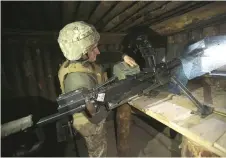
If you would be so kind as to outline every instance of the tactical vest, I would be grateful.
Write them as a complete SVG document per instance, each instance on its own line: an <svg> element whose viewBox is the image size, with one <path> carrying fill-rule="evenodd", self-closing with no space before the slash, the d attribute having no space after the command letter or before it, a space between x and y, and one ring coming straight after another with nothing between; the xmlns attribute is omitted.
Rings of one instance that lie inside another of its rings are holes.
<svg viewBox="0 0 226 158"><path fill-rule="evenodd" d="M85 66L81 63L79 62L75 63L71 63L68 65L67 65L69 61L67 59L61 66L58 73L59 83L60 81L60 87L63 94L64 92L64 81L67 74L77 72L89 73L93 75L94 75L97 80L97 83L100 84L106 81L107 79L107 74L103 72L102 71L101 67L94 63L90 63Z"/></svg>

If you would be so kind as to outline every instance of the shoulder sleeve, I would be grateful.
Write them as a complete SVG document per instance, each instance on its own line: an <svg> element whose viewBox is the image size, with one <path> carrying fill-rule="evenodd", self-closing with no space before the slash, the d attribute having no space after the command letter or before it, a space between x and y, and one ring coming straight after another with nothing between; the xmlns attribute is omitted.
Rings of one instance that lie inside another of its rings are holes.
<svg viewBox="0 0 226 158"><path fill-rule="evenodd" d="M87 73L75 72L76 73L71 73L67 75L64 81L65 93L81 88L86 88L90 89L94 87L95 85L96 87L96 83L94 79L88 74Z"/></svg>

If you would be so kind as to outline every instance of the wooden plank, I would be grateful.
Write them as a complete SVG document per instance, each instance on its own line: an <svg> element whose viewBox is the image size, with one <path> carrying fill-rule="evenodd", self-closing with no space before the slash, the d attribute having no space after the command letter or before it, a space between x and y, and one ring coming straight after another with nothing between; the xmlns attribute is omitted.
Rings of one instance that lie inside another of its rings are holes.
<svg viewBox="0 0 226 158"><path fill-rule="evenodd" d="M45 70L45 74L47 85L47 87L49 95L49 100L54 101L55 101L57 96L56 93L56 88L54 84L54 75L52 69L52 64L51 64L52 62L51 57L52 59L51 55L51 51L50 53L49 48L45 47L43 48L44 58L44 67L46 68Z"/></svg>
<svg viewBox="0 0 226 158"><path fill-rule="evenodd" d="M162 5L157 5L148 11L146 15L145 13L143 17L143 15L139 18L135 20L130 24L121 29L120 31L125 31L125 30L134 26L141 25L139 24L144 25L146 25L142 23L144 23L151 19L152 19L152 21L159 17L161 15L167 14L168 11L174 9L178 9L176 8L186 5L184 4L189 2L177 1L172 2L166 1L168 2L162 1L163 2L165 3Z"/></svg>
<svg viewBox="0 0 226 158"><path fill-rule="evenodd" d="M155 119L169 127L181 134L192 140L197 143L205 147L209 150L217 154L217 155L224 156L226 155L226 153L216 148L211 145L212 146L209 146L208 141L204 140L205 139L200 139L200 137L186 128L185 128L179 124L173 123L175 122L170 122L167 118L154 112L150 110L151 111L146 111L145 113L149 116ZM196 123L200 121L200 120L199 116L191 115L188 112L185 118L186 119L195 119L192 117L195 117L198 121ZM180 118L184 115L182 115L178 118ZM183 122L183 120L180 120L180 122ZM137 107L135 106L134 106L135 108ZM170 110L172 110L171 108Z"/></svg>
<svg viewBox="0 0 226 158"><path fill-rule="evenodd" d="M223 15L226 13L226 3L224 2L214 2L198 9L191 11L180 16L169 19L155 25L151 25L150 28L162 35L167 35L182 31L183 30L187 28L193 24L203 23L211 19L212 18Z"/></svg>
<svg viewBox="0 0 226 158"><path fill-rule="evenodd" d="M26 78L27 85L28 91L28 95L31 96L38 96L39 94L38 90L38 86L37 81L35 75L35 69L33 63L33 61L31 57L32 52L31 51L30 45L26 45L25 47L24 45L24 57L23 66Z"/></svg>
<svg viewBox="0 0 226 158"><path fill-rule="evenodd" d="M213 114L210 115L204 119L203 119L196 115L191 114L191 110L196 109L194 105L192 105L191 101L187 100L187 98L179 96L173 96L174 99L163 102L159 104L154 104L153 100L146 98L142 104L142 99L145 96L141 96L141 97L134 99L134 103L132 100L129 104L142 111L149 116L155 119L185 136L195 142L208 149L208 150L221 156L225 156L226 154L225 152L213 146L214 142L218 140L218 139L226 130L226 118L219 115ZM217 132L213 135L212 133L218 128L222 128ZM210 123L212 129L208 130L205 128L210 128ZM149 102L155 106L150 106ZM212 135L209 137L207 136Z"/></svg>
<svg viewBox="0 0 226 158"><path fill-rule="evenodd" d="M191 113L191 110L175 104L173 104L169 102L164 102L160 104L158 104L155 106L148 108L150 109L145 109L146 112L151 111L157 114L162 117L166 117L164 118L168 120L166 121L172 121L180 119L181 121L181 118L184 118L185 113L186 115Z"/></svg>
<svg viewBox="0 0 226 158"><path fill-rule="evenodd" d="M193 2L185 2L183 3L179 6L167 6L166 10L161 14L157 16L153 17L154 16L146 16L144 22L140 25L152 25L174 17L179 16L185 13L200 7L212 2L199 2L195 1ZM173 3L177 4L175 2L175 1Z"/></svg>
<svg viewBox="0 0 226 158"><path fill-rule="evenodd" d="M99 1L80 1L80 6L79 4L77 13L76 17L77 22L78 21L83 20L81 21L85 21L87 22L90 16L90 15L94 9L95 9L98 2Z"/></svg>
<svg viewBox="0 0 226 158"><path fill-rule="evenodd" d="M100 39L99 44L121 44L126 35L127 34L120 33L122 34L107 33L104 33L100 34Z"/></svg>
<svg viewBox="0 0 226 158"><path fill-rule="evenodd" d="M156 1L154 2L153 2L145 6L144 8L140 10L136 13L118 25L118 26L111 30L112 32L115 31L113 32L118 32L126 27L131 26L135 23L139 23L137 21L141 22L144 18L143 15L144 15L150 12L150 11L153 12L153 10L156 11L156 9L160 9L164 7L166 5L164 4L172 3L172 2Z"/></svg>
<svg viewBox="0 0 226 158"><path fill-rule="evenodd" d="M221 137L226 131L226 122L220 120L215 118L211 118L206 120L201 123L190 128L189 130L200 137L200 139L203 139L207 141L209 145L211 145Z"/></svg>
<svg viewBox="0 0 226 158"><path fill-rule="evenodd" d="M214 144L215 147L225 152L226 154L226 131L223 135L223 136L220 137Z"/></svg>
<svg viewBox="0 0 226 158"><path fill-rule="evenodd" d="M46 42L59 44L57 42L57 37L58 39L59 32L51 31L35 31L31 32L19 30L17 31L11 30L7 30L9 31L2 32L4 38L9 39L13 39L16 41L27 40L29 35L29 41L35 40L33 41L39 40L39 42ZM126 35L126 33L106 33L100 32L100 39L99 44L120 44Z"/></svg>
<svg viewBox="0 0 226 158"><path fill-rule="evenodd" d="M153 2L145 1L139 1L138 3L129 8L124 12L123 12L117 16L112 19L112 20L108 22L103 30L105 32L109 31L113 28L116 27L121 24L121 22L125 20L127 18L128 18L134 14L138 11L142 9L144 7Z"/></svg>
<svg viewBox="0 0 226 158"><path fill-rule="evenodd" d="M173 96L168 93L161 93L155 97L146 96L142 96L137 98L133 100L133 104L138 105L139 107L139 109L143 109L143 110L147 109L147 108L155 105L157 101L161 102L161 100L164 100L165 101L167 97L167 99L171 99L171 97Z"/></svg>
<svg viewBox="0 0 226 158"><path fill-rule="evenodd" d="M63 1L62 4L63 2L62 6L63 10L62 8L62 20L63 26L67 24L75 21L76 10L77 8L78 2L74 1Z"/></svg>
<svg viewBox="0 0 226 158"><path fill-rule="evenodd" d="M114 8L107 13L106 16L99 20L97 24L96 23L96 27L98 30L102 30L102 27L103 29L105 25L116 16L123 12L130 7L135 3L137 2L131 1L119 1L114 7Z"/></svg>
<svg viewBox="0 0 226 158"><path fill-rule="evenodd" d="M111 8L112 7L118 2L114 1L100 1L100 3L97 7L94 12L90 17L88 21L90 23L94 25L95 24L108 12Z"/></svg>
<svg viewBox="0 0 226 158"><path fill-rule="evenodd" d="M226 152L223 151L215 147L214 146L214 142L219 138L222 136L223 131L225 131L225 128L219 132L215 132L216 130L216 126L220 126L217 129L220 127L221 129L221 125L225 126L226 120L226 118L213 114L204 119L200 119L200 117L196 115L192 115L192 116L180 121L179 123L173 122L170 123L182 134L186 137L203 147L216 154L220 156L225 156L226 154ZM226 140L226 139L224 140L225 142Z"/></svg>
<svg viewBox="0 0 226 158"><path fill-rule="evenodd" d="M19 60L18 59L18 58L21 54L17 51L19 51L19 46L18 44L13 46L9 44L8 46L10 51L8 52L7 52L11 58L11 63L13 63L12 70L13 68L13 72L12 74L14 75L12 79L14 81L10 84L13 86L14 86L14 90L17 94L17 96L22 97L20 96L25 96L24 87L23 82L22 69L19 68L19 65L21 61ZM5 51L4 53L6 53Z"/></svg>
<svg viewBox="0 0 226 158"><path fill-rule="evenodd" d="M34 64L37 71L36 74L37 74L36 78L37 77L38 86L39 90L39 93L41 97L49 99L46 97L48 96L48 92L46 86L47 88L46 84L45 79L44 69L46 68L44 68L43 55L40 54L42 53L40 49L39 47L38 49L38 45L35 45L34 52L33 57L34 55L34 63L36 64Z"/></svg>

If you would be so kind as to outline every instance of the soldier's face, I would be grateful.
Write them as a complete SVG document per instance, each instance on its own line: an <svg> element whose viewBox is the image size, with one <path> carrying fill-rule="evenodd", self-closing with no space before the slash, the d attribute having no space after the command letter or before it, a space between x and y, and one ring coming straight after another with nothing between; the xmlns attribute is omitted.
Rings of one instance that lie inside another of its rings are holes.
<svg viewBox="0 0 226 158"><path fill-rule="evenodd" d="M88 58L90 59L87 59L91 62L97 61L96 60L96 56L100 54L100 52L97 46L96 46L92 49L93 50L88 53Z"/></svg>

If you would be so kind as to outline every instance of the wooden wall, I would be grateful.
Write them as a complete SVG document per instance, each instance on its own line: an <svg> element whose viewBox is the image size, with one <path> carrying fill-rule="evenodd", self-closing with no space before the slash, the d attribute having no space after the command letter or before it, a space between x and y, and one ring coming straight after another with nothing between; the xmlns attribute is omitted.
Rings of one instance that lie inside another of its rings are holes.
<svg viewBox="0 0 226 158"><path fill-rule="evenodd" d="M61 51L57 42L57 34L53 33L46 33L34 32L30 33L13 32L3 34L2 41L2 61L1 66L2 74L2 81L3 97L20 96L40 96L50 100L54 101L60 93L59 83L58 78L58 72L60 65L65 59ZM120 43L123 39L123 34L114 35L110 34L102 34L100 43L101 57L98 58L100 63L107 64L108 62L111 63L120 60L120 53L121 47Z"/></svg>

